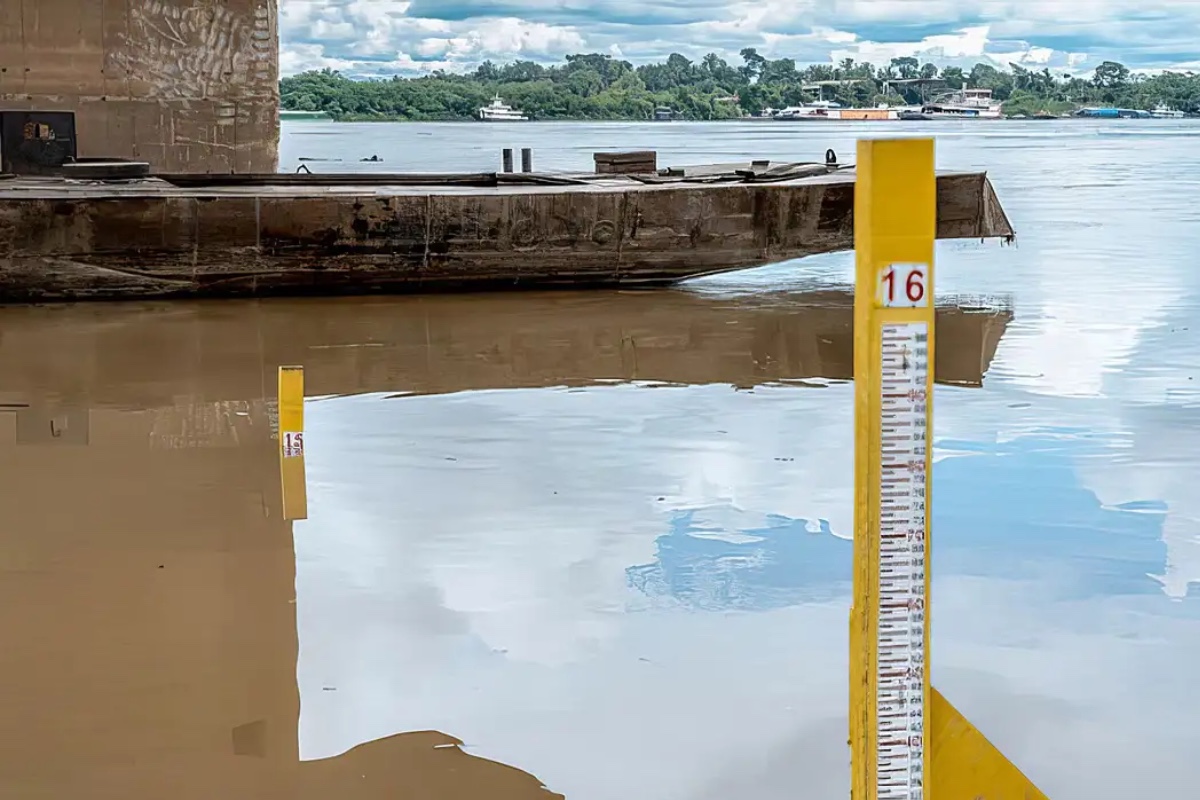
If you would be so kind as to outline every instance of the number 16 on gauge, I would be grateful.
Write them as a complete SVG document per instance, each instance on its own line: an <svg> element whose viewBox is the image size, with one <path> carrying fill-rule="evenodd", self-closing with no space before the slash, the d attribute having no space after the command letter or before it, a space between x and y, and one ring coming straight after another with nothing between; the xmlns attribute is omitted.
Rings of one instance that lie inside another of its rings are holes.
<svg viewBox="0 0 1200 800"><path fill-rule="evenodd" d="M924 307L928 305L927 283L928 279L928 268L926 264L903 263L889 265L880 269L880 277L877 283L877 305L884 307Z"/></svg>

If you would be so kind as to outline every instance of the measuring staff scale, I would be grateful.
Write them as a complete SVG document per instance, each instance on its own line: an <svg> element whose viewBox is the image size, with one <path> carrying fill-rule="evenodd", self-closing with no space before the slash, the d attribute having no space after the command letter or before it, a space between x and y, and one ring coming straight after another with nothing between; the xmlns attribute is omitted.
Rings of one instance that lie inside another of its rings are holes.
<svg viewBox="0 0 1200 800"><path fill-rule="evenodd" d="M878 590L876 693L877 716L876 727L880 797L921 799L924 773L925 681L927 628L926 601L928 448L926 438L928 411L927 384L930 372L928 358L929 326L921 322L882 325L881 340ZM924 266L908 265L887 271L884 282L902 270L909 282L923 281Z"/></svg>
<svg viewBox="0 0 1200 800"><path fill-rule="evenodd" d="M855 208L856 287L855 292L855 479L854 598L851 613L850 738L853 800L1046 800L1045 796L930 685L929 667L933 401L936 332L934 294L937 195L933 139L861 140L858 150Z"/></svg>

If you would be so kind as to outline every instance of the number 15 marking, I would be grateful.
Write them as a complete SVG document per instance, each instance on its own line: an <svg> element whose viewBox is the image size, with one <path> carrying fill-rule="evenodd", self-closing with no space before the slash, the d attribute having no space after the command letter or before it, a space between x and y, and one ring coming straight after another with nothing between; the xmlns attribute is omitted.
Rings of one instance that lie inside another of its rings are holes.
<svg viewBox="0 0 1200 800"><path fill-rule="evenodd" d="M283 449L283 454L284 458L291 458L302 457L304 454L303 432L284 432Z"/></svg>
<svg viewBox="0 0 1200 800"><path fill-rule="evenodd" d="M929 295L927 287L929 268L924 264L899 263L886 266L880 270L877 288L877 305L884 307L927 307L929 303Z"/></svg>

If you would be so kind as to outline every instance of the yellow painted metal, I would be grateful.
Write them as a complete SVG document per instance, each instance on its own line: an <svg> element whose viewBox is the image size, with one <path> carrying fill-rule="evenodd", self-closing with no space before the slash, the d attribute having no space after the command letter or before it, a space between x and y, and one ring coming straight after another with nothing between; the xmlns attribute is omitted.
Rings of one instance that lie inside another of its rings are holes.
<svg viewBox="0 0 1200 800"><path fill-rule="evenodd" d="M304 448L304 367L294 366L279 367L278 382L279 451L281 470L281 484L283 515L285 520L302 520L307 518L306 478Z"/></svg>
<svg viewBox="0 0 1200 800"><path fill-rule="evenodd" d="M948 800L1049 800L1041 791L938 692L932 690L929 735L931 754L930 797L934 796Z"/></svg>
<svg viewBox="0 0 1200 800"><path fill-rule="evenodd" d="M922 440L923 467L915 472L923 481L923 553L919 580L923 587L923 614L912 640L921 642L920 665L922 783L888 795L913 800L1048 800L1043 793L936 690L929 682L930 602L929 586L932 437L924 438L933 430L934 296L934 244L936 228L936 185L933 140L927 139L863 141L859 143L855 208L856 268L855 321L855 493L854 590L850 621L850 725L852 800L879 800L878 685L882 520L884 460L884 326L919 322L927 332L928 358L923 392L924 414ZM898 274L922 274L921 302L900 302L898 307L888 300L889 290L903 289ZM906 354L904 371L910 370Z"/></svg>
<svg viewBox="0 0 1200 800"><path fill-rule="evenodd" d="M925 412L926 430L931 430L934 348L933 261L936 232L936 183L933 139L863 140L858 145L854 219L856 259L855 317L855 488L854 587L850 636L850 732L853 800L877 799L877 670L879 619L881 467L882 367L882 326L893 323L926 323L928 332L928 362ZM920 265L924 268L923 303L912 307L884 307L881 281L893 265ZM929 617L923 614L923 664L928 665ZM929 708L929 671L922 668L923 709ZM926 447L924 477L928 502L930 450ZM921 747L924 775L929 775L929 748ZM929 527L927 514L923 523L926 543ZM930 800L932 793L921 791L922 800ZM925 609L928 605L928 585L925 581Z"/></svg>

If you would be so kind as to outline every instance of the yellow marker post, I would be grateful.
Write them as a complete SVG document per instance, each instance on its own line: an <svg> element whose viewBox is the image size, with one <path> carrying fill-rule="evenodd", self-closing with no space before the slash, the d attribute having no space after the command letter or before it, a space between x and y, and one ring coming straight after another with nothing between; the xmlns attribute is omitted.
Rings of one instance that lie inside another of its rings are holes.
<svg viewBox="0 0 1200 800"><path fill-rule="evenodd" d="M285 520L301 520L307 518L306 480L304 454L304 367L286 366L279 368L278 387L279 446L283 515Z"/></svg>
<svg viewBox="0 0 1200 800"><path fill-rule="evenodd" d="M933 139L861 141L858 150L855 207L856 284L855 307L855 473L854 597L851 611L850 708L852 800L1044 800L1044 795L929 685L930 603L929 591L933 373L935 340L934 259L937 213Z"/></svg>
<svg viewBox="0 0 1200 800"><path fill-rule="evenodd" d="M851 681L852 785L855 799L924 800L929 761L925 739L929 708L928 653L929 635L927 565L930 449L927 437L931 419L934 309L933 302L933 250L936 233L936 181L932 139L861 141L858 149L855 218L857 268L855 305L856 455L854 602L851 635Z"/></svg>

